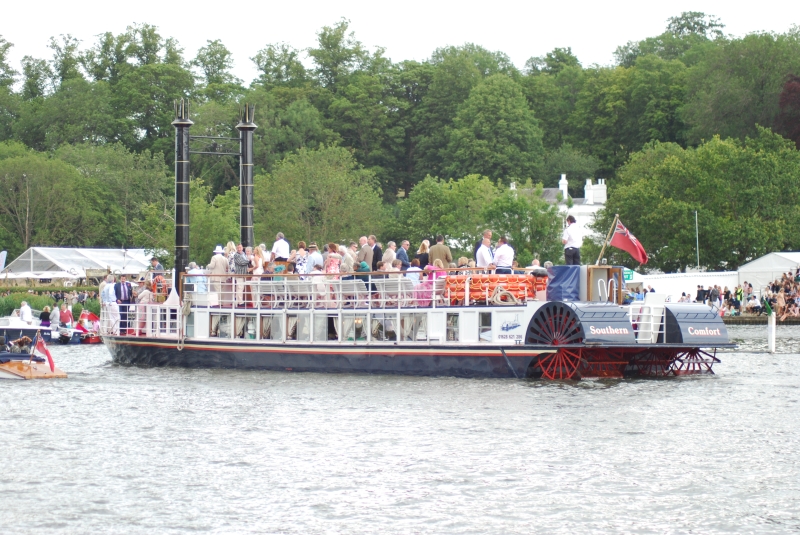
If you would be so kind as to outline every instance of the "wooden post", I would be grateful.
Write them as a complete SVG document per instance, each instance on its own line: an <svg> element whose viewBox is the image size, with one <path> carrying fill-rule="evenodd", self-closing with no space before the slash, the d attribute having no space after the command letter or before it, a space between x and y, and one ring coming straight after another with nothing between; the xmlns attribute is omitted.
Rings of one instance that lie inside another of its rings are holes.
<svg viewBox="0 0 800 535"><path fill-rule="evenodd" d="M610 230L605 240L602 248L595 265L600 265L600 261L613 232L614 232L619 215L615 213L615 217Z"/></svg>

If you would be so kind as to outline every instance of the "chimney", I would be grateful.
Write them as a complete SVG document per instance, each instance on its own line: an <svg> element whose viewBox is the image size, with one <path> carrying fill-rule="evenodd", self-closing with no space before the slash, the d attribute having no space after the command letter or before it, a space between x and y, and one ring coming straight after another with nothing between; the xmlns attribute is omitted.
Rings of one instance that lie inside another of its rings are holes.
<svg viewBox="0 0 800 535"><path fill-rule="evenodd" d="M598 204L605 204L607 201L607 187L604 179L597 178L597 183L594 187L594 201Z"/></svg>
<svg viewBox="0 0 800 535"><path fill-rule="evenodd" d="M587 177L585 188L584 187L585 193L585 204L592 205L594 204L594 188L592 184L592 179Z"/></svg>
<svg viewBox="0 0 800 535"><path fill-rule="evenodd" d="M174 119L171 124L175 129L175 258L174 267L176 271L176 275L185 272L189 259L189 183L190 179L189 148L189 130L193 123L189 118L189 101L182 99L174 102Z"/></svg>
<svg viewBox="0 0 800 535"><path fill-rule="evenodd" d="M568 191L568 182L566 178L566 174L562 174L558 184L559 189L562 195L563 200L566 201L569 196Z"/></svg>
<svg viewBox="0 0 800 535"><path fill-rule="evenodd" d="M253 144L254 130L258 127L253 121L255 104L245 104L240 113L240 122L236 127L240 135L240 239L243 246L254 246L253 215L254 203L253 182L254 178L253 171Z"/></svg>

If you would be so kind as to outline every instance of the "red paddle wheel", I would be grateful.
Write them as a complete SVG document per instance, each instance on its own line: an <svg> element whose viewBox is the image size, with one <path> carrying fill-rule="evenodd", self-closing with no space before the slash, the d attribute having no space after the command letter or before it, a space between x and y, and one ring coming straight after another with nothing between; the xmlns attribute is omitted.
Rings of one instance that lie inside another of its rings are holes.
<svg viewBox="0 0 800 535"><path fill-rule="evenodd" d="M580 379L579 368L584 361L582 355L582 347L568 347L582 344L584 340L584 332L580 321L572 308L567 304L560 302L549 302L537 310L529 325L526 340L527 344L558 346L557 352L541 355L529 365L529 375L535 377L541 377L552 380L569 380Z"/></svg>

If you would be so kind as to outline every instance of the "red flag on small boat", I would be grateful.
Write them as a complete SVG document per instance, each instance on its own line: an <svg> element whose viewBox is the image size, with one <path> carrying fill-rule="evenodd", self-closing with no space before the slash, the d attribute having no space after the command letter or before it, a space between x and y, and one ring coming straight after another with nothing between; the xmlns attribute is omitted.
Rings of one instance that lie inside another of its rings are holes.
<svg viewBox="0 0 800 535"><path fill-rule="evenodd" d="M54 362L52 358L51 354L45 343L43 339L39 334L36 338L37 340L35 346L35 351L40 353L47 358L51 371L54 372Z"/></svg>
<svg viewBox="0 0 800 535"><path fill-rule="evenodd" d="M84 309L81 314L79 318L79 320L87 319L87 320L91 322L100 321L100 318L96 315L87 309Z"/></svg>
<svg viewBox="0 0 800 535"><path fill-rule="evenodd" d="M637 261L641 264L646 264L648 260L647 254L641 244L631 232L617 218L617 221L613 236L609 244L627 252Z"/></svg>

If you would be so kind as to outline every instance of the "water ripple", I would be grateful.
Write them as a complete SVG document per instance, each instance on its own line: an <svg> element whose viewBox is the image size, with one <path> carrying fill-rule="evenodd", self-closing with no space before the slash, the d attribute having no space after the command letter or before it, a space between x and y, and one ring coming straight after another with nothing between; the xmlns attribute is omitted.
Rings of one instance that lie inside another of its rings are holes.
<svg viewBox="0 0 800 535"><path fill-rule="evenodd" d="M593 380L576 383L379 376L124 368L111 365L104 347L55 347L55 359L71 376L65 381L0 383L0 444L6 468L0 476L0 500L7 505L0 516L1 533L355 533L686 533L781 533L800 530L800 433L797 414L800 328L780 327L776 355L767 354L764 327L737 327L729 329L742 350L721 352L716 376L658 380Z"/></svg>

